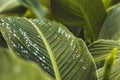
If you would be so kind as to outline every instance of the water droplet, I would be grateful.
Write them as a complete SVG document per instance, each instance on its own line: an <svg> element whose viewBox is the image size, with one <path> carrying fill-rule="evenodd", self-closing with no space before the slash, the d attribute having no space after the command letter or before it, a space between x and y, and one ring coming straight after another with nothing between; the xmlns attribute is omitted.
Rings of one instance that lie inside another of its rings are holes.
<svg viewBox="0 0 120 80"><path fill-rule="evenodd" d="M11 39L10 35L8 38Z"/></svg>
<svg viewBox="0 0 120 80"><path fill-rule="evenodd" d="M49 67L46 68L49 69Z"/></svg>
<svg viewBox="0 0 120 80"><path fill-rule="evenodd" d="M81 58L79 62L83 63L83 58L82 60Z"/></svg>
<svg viewBox="0 0 120 80"><path fill-rule="evenodd" d="M47 62L45 60L41 60L45 63Z"/></svg>
<svg viewBox="0 0 120 80"><path fill-rule="evenodd" d="M60 40L59 36L57 39L58 40Z"/></svg>
<svg viewBox="0 0 120 80"><path fill-rule="evenodd" d="M74 40L72 40L70 44L71 45L73 45L74 44Z"/></svg>
<svg viewBox="0 0 120 80"><path fill-rule="evenodd" d="M28 52L27 50L21 50L21 52L25 53L29 53Z"/></svg>
<svg viewBox="0 0 120 80"><path fill-rule="evenodd" d="M13 47L17 47L17 46L12 40L10 41Z"/></svg>
<svg viewBox="0 0 120 80"><path fill-rule="evenodd" d="M60 34L62 30L59 26L58 31Z"/></svg>
<svg viewBox="0 0 120 80"><path fill-rule="evenodd" d="M84 66L82 66L82 69L86 70L87 68Z"/></svg>
<svg viewBox="0 0 120 80"><path fill-rule="evenodd" d="M43 58L44 59L45 59L44 55Z"/></svg>
<svg viewBox="0 0 120 80"><path fill-rule="evenodd" d="M39 57L40 60L43 60L41 59L43 58Z"/></svg>
<svg viewBox="0 0 120 80"><path fill-rule="evenodd" d="M44 68L45 69L47 69L46 65Z"/></svg>
<svg viewBox="0 0 120 80"><path fill-rule="evenodd" d="M28 44L27 46L29 47L31 45Z"/></svg>
<svg viewBox="0 0 120 80"><path fill-rule="evenodd" d="M34 54L36 57L38 55L35 51Z"/></svg>
<svg viewBox="0 0 120 80"><path fill-rule="evenodd" d="M37 37L40 38L39 34Z"/></svg>
<svg viewBox="0 0 120 80"><path fill-rule="evenodd" d="M9 22L10 22L14 21L10 18L6 17Z"/></svg>
<svg viewBox="0 0 120 80"><path fill-rule="evenodd" d="M42 66L46 66L43 64L42 62Z"/></svg>

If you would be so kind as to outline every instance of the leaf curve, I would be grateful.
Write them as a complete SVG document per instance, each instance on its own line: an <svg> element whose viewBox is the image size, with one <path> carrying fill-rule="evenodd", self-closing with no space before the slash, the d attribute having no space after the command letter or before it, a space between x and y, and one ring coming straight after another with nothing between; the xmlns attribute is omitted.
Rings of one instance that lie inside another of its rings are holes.
<svg viewBox="0 0 120 80"><path fill-rule="evenodd" d="M30 19L30 21L34 23L43 33L50 46L50 47L54 54L58 67L60 75L62 80L71 80L69 79L81 80L79 79L85 80L89 79L90 80L97 80L96 68L94 62L94 61L87 48L85 44L82 40L77 38L65 28L62 24L52 21L44 19ZM8 44L13 50L18 52L20 54L17 54L28 60L31 60L37 63L47 72L54 77L55 77L51 61L51 59L50 59L47 51L45 45L40 36L32 24L24 18L16 17L18 18L1 16L0 19L0 29L4 37ZM91 73L92 70L92 75Z"/></svg>
<svg viewBox="0 0 120 80"><path fill-rule="evenodd" d="M120 30L119 32L120 28L120 3L114 6L109 9L108 14L103 24L98 38L101 39L117 40L119 40L120 38Z"/></svg>
<svg viewBox="0 0 120 80"><path fill-rule="evenodd" d="M47 16L48 13L48 9L46 8L46 6L43 6L43 4L41 2L44 2L40 0L18 0L18 1L20 4L28 8L29 9L37 16L37 18L45 18ZM49 1L46 1L46 3ZM45 2L45 1L44 1Z"/></svg>
<svg viewBox="0 0 120 80"><path fill-rule="evenodd" d="M117 49L118 47L118 52L117 57L119 57L120 56L119 52L120 54L120 41L108 40L107 40L102 39L98 40L88 46L88 48L90 52L95 60L96 64L97 62L98 67L102 67L104 63L103 61L104 61L111 51L112 49L116 47Z"/></svg>
<svg viewBox="0 0 120 80"><path fill-rule="evenodd" d="M106 8L107 9L112 6L118 3L120 3L120 0L102 0Z"/></svg>
<svg viewBox="0 0 120 80"><path fill-rule="evenodd" d="M4 48L0 48L0 80L53 80L53 78L44 71L43 70L42 68L38 67L39 66L34 63L29 61L26 61L22 59L15 55L15 53L13 53L13 52L9 50Z"/></svg>
<svg viewBox="0 0 120 80"><path fill-rule="evenodd" d="M58 0L60 1L56 0L50 0L51 2L52 13L54 18L58 21L59 21L66 25L72 26L83 27L84 31L85 40L90 43L93 41L95 41L97 39L99 31L100 31L101 25L102 24L104 19L106 15L106 11L103 4L101 0L91 0L93 1L89 0Z"/></svg>

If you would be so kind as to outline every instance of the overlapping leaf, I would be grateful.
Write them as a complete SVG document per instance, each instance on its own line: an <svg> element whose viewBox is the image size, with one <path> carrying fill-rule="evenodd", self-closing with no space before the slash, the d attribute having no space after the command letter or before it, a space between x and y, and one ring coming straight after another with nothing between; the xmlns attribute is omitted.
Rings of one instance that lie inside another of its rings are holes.
<svg viewBox="0 0 120 80"><path fill-rule="evenodd" d="M113 65L112 70L110 75L110 79L108 80L119 80L120 78L120 59L118 58L116 63ZM102 68L98 70L99 75L99 79L102 80L103 80L103 75L104 77L103 73L104 75L104 68Z"/></svg>
<svg viewBox="0 0 120 80"><path fill-rule="evenodd" d="M7 10L11 9L20 5L17 0L0 0L0 13Z"/></svg>
<svg viewBox="0 0 120 80"><path fill-rule="evenodd" d="M102 26L102 28L99 35L99 39L104 39L115 40L119 40L120 38L120 3L116 5L111 8L108 12L107 18L105 20Z"/></svg>
<svg viewBox="0 0 120 80"><path fill-rule="evenodd" d="M84 36L87 42L89 42L89 43L95 40L96 40L96 39L98 36L99 30L100 32L101 25L106 15L106 13L105 9L101 0L91 0L93 1L89 0L50 0L51 2L52 12L55 19L61 22L66 25L72 26L83 27L84 29Z"/></svg>
<svg viewBox="0 0 120 80"><path fill-rule="evenodd" d="M104 60L108 55L111 50L116 47L116 48L120 49L120 41L106 40L101 40L103 39L99 40L89 45L88 48L91 53L93 56L96 62L97 61ZM120 52L119 49L118 52ZM120 55L119 53L118 55Z"/></svg>
<svg viewBox="0 0 120 80"><path fill-rule="evenodd" d="M89 50L93 56L97 65L98 68L100 68L99 70L98 71L99 75L99 79L102 80L103 80L104 74L104 69L103 64L104 66L104 61L109 54L113 48L118 48L117 55L117 59L116 57L117 61L115 64L114 63L110 74L110 80L119 80L120 79L120 75L119 77L120 73L119 68L120 70L119 65L120 67L120 58L119 60L120 56L120 41L106 40L99 40L93 43L88 46ZM101 68L99 67L102 67L103 68Z"/></svg>
<svg viewBox="0 0 120 80"><path fill-rule="evenodd" d="M39 19L31 19L31 20L24 18L14 18L2 16L1 18L0 16L0 23L1 27L0 28L3 35L8 44L13 50L18 52L20 56L26 59L31 60L37 63L46 71L51 75L55 77L52 65L55 63L51 63L51 59L49 54L48 56L47 48L43 40L42 36L44 36L44 37L49 45L48 45L52 51L54 56L53 56L56 60L60 75L61 79L64 80L89 80L97 80L96 68L95 67L94 62L89 52L86 47L86 46L82 40L77 38L67 30L64 26L59 23L54 22L52 21ZM35 28L35 27L39 28L39 31L44 34L41 36L39 35Z"/></svg>
<svg viewBox="0 0 120 80"><path fill-rule="evenodd" d="M0 80L53 80L53 78L51 77L45 72L44 71L42 68L38 67L35 63L26 61L22 59L17 57L15 54L15 53L12 52L7 49L1 48L0 49Z"/></svg>
<svg viewBox="0 0 120 80"><path fill-rule="evenodd" d="M106 8L106 9L118 3L120 3L120 0L102 0Z"/></svg>
<svg viewBox="0 0 120 80"><path fill-rule="evenodd" d="M47 7L49 5L45 6L44 7L42 3L44 3L44 4L48 2L48 3L49 4L49 0L43 0L45 1L37 0L17 0L20 2L18 3L22 3L20 4L26 7L32 11L38 18L43 18L47 16L48 12L48 11Z"/></svg>
<svg viewBox="0 0 120 80"><path fill-rule="evenodd" d="M118 47L118 52L117 56L119 57L120 56L119 52L120 54L120 41L106 40L101 40L103 39L99 40L89 45L88 48L90 52L95 60L95 61L98 65L98 67L102 67L103 66L103 62L111 51L112 49L116 47L117 49Z"/></svg>

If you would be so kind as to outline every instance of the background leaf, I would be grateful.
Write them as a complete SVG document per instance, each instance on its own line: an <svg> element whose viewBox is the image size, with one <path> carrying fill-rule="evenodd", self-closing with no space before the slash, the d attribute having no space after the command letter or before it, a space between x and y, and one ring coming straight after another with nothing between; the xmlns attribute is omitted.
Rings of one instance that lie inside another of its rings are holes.
<svg viewBox="0 0 120 80"><path fill-rule="evenodd" d="M0 0L0 13L4 11L9 10L20 5L17 0Z"/></svg>
<svg viewBox="0 0 120 80"><path fill-rule="evenodd" d="M106 9L118 3L120 3L120 0L102 0L106 8Z"/></svg>
<svg viewBox="0 0 120 80"><path fill-rule="evenodd" d="M119 80L120 78L120 66L119 68L120 64L120 58L118 58L117 61L113 66L111 71L110 78L109 80ZM103 75L104 69L102 68L98 70L99 75L99 79L102 80L103 80Z"/></svg>
<svg viewBox="0 0 120 80"><path fill-rule="evenodd" d="M17 17L18 18L15 18L2 16L0 17L1 25L1 31L4 37L8 44L13 50L18 52L20 56L28 60L31 60L37 63L46 71L51 75L54 77L54 72L51 64L51 60L50 59L43 41L42 40L39 34L38 34L33 26L33 23L41 30L49 44L54 54L53 54L56 60L59 70L62 80L81 80L97 80L96 68L94 62L94 61L87 48L85 44L82 40L77 38L66 29L65 26L61 25L60 23L56 23L56 22L44 19L30 19L30 21L27 20L29 19ZM92 71L92 75L91 73Z"/></svg>
<svg viewBox="0 0 120 80"><path fill-rule="evenodd" d="M117 57L119 57L120 56L119 52L120 54L120 41L108 40L101 40L103 39L99 40L89 45L88 48L90 52L95 60L95 61L97 64L98 68L103 66L104 62L104 61L109 54L113 48L118 48L118 52Z"/></svg>
<svg viewBox="0 0 120 80"><path fill-rule="evenodd" d="M103 80L104 74L104 66L103 68L104 62L106 58L109 54L113 48L118 48L117 55L117 59L116 57L117 60L115 64L114 63L110 74L110 80L119 80L120 78L119 74L120 74L119 70L120 68L119 69L120 63L119 65L120 61L120 41L108 40L100 39L102 40L99 40L89 45L88 48L90 52L94 58L97 65L99 75L99 79L102 80Z"/></svg>
<svg viewBox="0 0 120 80"><path fill-rule="evenodd" d="M101 0L91 0L93 1L89 0L58 0L60 1L56 0L50 0L51 2L52 13L54 18L58 21L61 22L66 25L72 26L83 27L85 40L89 43L91 43L91 42L96 40L98 36L99 30L100 32L101 25L106 15L106 13L105 9Z"/></svg>
<svg viewBox="0 0 120 80"><path fill-rule="evenodd" d="M114 40L119 40L120 38L120 30L119 32L120 28L120 4L116 4L118 5L113 6L108 12L107 18L105 20L103 24L99 35L99 39L103 39Z"/></svg>
<svg viewBox="0 0 120 80"><path fill-rule="evenodd" d="M47 10L46 6L43 6L46 4L48 7L47 3L47 1L49 5L49 0L44 0L46 1L40 0L18 0L20 4L26 7L32 11L37 17L38 18L45 18L46 17L48 13L48 8ZM42 4L43 2L44 4L44 5ZM42 3L41 4L41 2L42 2Z"/></svg>
<svg viewBox="0 0 120 80"><path fill-rule="evenodd" d="M49 76L46 72L44 72L42 68L38 67L35 63L23 60L24 59L19 58L14 54L16 53L13 53L7 49L1 48L0 49L0 80L53 80L53 78Z"/></svg>

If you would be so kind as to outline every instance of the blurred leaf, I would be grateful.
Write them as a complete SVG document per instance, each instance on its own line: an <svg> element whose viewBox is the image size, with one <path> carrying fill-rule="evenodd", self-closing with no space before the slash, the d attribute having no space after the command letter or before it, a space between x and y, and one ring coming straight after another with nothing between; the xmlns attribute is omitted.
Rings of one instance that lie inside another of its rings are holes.
<svg viewBox="0 0 120 80"><path fill-rule="evenodd" d="M104 65L104 75L103 80L110 80L110 76L111 70L113 66L113 65L116 61L116 54L118 49L116 48L114 48L111 52L111 54L110 52L106 59Z"/></svg>
<svg viewBox="0 0 120 80"><path fill-rule="evenodd" d="M116 4L118 5L113 6L108 12L107 18L105 20L102 26L102 28L99 35L99 39L103 39L114 40L119 40L120 38L120 4Z"/></svg>
<svg viewBox="0 0 120 80"><path fill-rule="evenodd" d="M120 3L120 0L102 0L106 8L106 9L118 3Z"/></svg>
<svg viewBox="0 0 120 80"><path fill-rule="evenodd" d="M18 58L15 54L15 53L12 52L7 49L1 48L0 49L0 80L53 80L47 73L43 71L43 69L39 67L35 64L33 62L29 62L21 59L22 58Z"/></svg>
<svg viewBox="0 0 120 80"><path fill-rule="evenodd" d="M26 8L22 6L19 6L15 7L9 10L4 10L6 11L1 12L1 16L2 15L15 16L23 16L25 13L27 9L28 8Z"/></svg>
<svg viewBox="0 0 120 80"><path fill-rule="evenodd" d="M38 18L45 18L46 17L48 13L48 8L47 10L46 6L43 6L40 1L42 0L18 0L21 4L22 5L26 7L32 11ZM46 3L44 2L48 0L46 0L43 2Z"/></svg>
<svg viewBox="0 0 120 80"><path fill-rule="evenodd" d="M51 75L54 77L55 77L54 71L52 70L56 70L51 66L56 64L51 62L54 57L57 64L59 70L60 76L62 80L89 80L99 80L97 79L96 68L94 62L94 61L87 48L85 44L82 40L75 37L62 25L53 21L48 20L44 19L31 19L21 18L19 17L15 18L2 16L0 17L1 25L1 31L4 37L8 44L13 50L18 52L20 56L26 59L31 60L37 63L46 71ZM50 57L52 56L53 58Z"/></svg>
<svg viewBox="0 0 120 80"><path fill-rule="evenodd" d="M117 56L119 57L120 56L119 52L120 54L120 41L106 40L101 40L103 39L99 40L89 45L88 48L90 52L95 60L95 62L96 62L98 67L102 67L104 63L103 61L104 61L111 51L112 49L116 47L117 49L118 47L118 52Z"/></svg>
<svg viewBox="0 0 120 80"><path fill-rule="evenodd" d="M17 0L0 0L0 13L4 11L9 10L20 5Z"/></svg>
<svg viewBox="0 0 120 80"><path fill-rule="evenodd" d="M90 43L93 41L95 41L97 39L99 31L100 31L101 25L103 22L106 15L106 11L101 0L91 0L93 1L89 0L50 0L51 2L52 13L54 18L58 21L59 21L66 25L72 26L83 27L84 29L84 36L86 41Z"/></svg>
<svg viewBox="0 0 120 80"><path fill-rule="evenodd" d="M101 69L98 70L99 75L99 79L102 80L103 80L104 74L104 69L103 64L104 66L104 61L111 51L112 49L116 47L117 48L118 48L117 56L116 60L117 58L117 60L115 64L113 64L110 74L109 78L110 76L110 80L119 80L120 78L119 73L120 75L120 66L119 68L120 64L120 53L119 55L120 51L120 41L106 40L99 40L89 45L88 48L91 53L93 56L97 64L97 67ZM101 67L103 68L100 68Z"/></svg>
<svg viewBox="0 0 120 80"><path fill-rule="evenodd" d="M113 66L110 74L110 79L108 80L120 80L120 58L118 58L116 62ZM102 68L98 70L99 76L99 80L103 80L104 72L104 68Z"/></svg>

